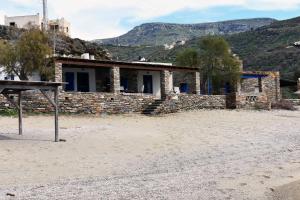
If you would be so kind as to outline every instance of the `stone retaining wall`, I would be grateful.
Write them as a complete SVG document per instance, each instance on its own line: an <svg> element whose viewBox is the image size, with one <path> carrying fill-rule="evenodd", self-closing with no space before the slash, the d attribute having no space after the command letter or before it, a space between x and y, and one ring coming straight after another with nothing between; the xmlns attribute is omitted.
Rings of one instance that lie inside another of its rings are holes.
<svg viewBox="0 0 300 200"><path fill-rule="evenodd" d="M127 95L107 93L79 93L63 92L59 94L59 107L61 113L78 114L100 114L104 113L111 114L118 114L136 112L141 112L146 106L154 101L154 96L146 95ZM42 94L35 92L28 93L24 93L23 101L24 111L36 113L45 113L52 112L53 108L51 104L46 100ZM0 98L0 109L9 108L14 108L6 100L2 95Z"/></svg>
<svg viewBox="0 0 300 200"><path fill-rule="evenodd" d="M61 113L74 114L113 114L136 113L140 113L149 105L155 101L155 97L150 95L129 95L106 93L78 93L62 92L59 96L59 107ZM178 96L178 99L168 99L164 101L157 111L157 114L176 112L182 110L191 110L209 108L226 109L226 96L204 96L189 94L190 95L183 94ZM23 107L25 112L40 113L48 113L53 111L53 106L47 102L43 95L37 92L24 93ZM0 96L0 109L13 108L13 107L4 97ZM14 97L16 101L18 97Z"/></svg>
<svg viewBox="0 0 300 200"><path fill-rule="evenodd" d="M174 98L174 97L163 102L163 104L154 112L157 114L174 113L174 112L190 110L207 109L226 109L226 96L224 95L206 95L186 94L180 94L182 95L178 95L178 98Z"/></svg>
<svg viewBox="0 0 300 200"><path fill-rule="evenodd" d="M259 95L247 94L237 94L236 97L236 108L239 109L259 109L270 110L271 108L271 102L268 97L268 95L264 93L260 93Z"/></svg>
<svg viewBox="0 0 300 200"><path fill-rule="evenodd" d="M300 99L284 99L291 102L292 102L294 106L300 106Z"/></svg>

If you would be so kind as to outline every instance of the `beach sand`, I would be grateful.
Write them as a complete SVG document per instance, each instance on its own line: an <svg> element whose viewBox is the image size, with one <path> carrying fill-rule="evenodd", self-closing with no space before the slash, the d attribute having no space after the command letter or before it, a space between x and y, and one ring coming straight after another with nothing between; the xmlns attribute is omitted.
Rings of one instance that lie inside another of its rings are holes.
<svg viewBox="0 0 300 200"><path fill-rule="evenodd" d="M293 182L300 181L300 112L280 111L249 111L203 110L175 114L158 117L149 117L138 115L104 116L100 117L75 116L60 116L60 135L66 142L54 143L54 122L52 116L32 116L24 118L24 136L17 135L17 118L0 117L0 199L182 199L267 199L282 199L282 195L286 198L290 188L296 192L299 184ZM292 187L284 185L292 183Z"/></svg>
<svg viewBox="0 0 300 200"><path fill-rule="evenodd" d="M300 181L297 181L295 182L281 186L275 189L274 195L273 199L276 200L299 200L300 198Z"/></svg>

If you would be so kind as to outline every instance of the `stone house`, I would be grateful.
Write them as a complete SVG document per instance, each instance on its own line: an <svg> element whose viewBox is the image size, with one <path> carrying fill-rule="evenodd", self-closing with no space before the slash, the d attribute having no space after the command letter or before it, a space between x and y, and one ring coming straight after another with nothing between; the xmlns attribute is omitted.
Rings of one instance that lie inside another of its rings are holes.
<svg viewBox="0 0 300 200"><path fill-rule="evenodd" d="M279 73L275 72L243 72L241 83L237 84L237 92L229 94L219 95L200 95L200 74L198 68L174 66L170 64L156 63L132 62L101 61L97 60L60 57L55 59L55 82L67 82L60 90L59 98L60 104L59 106L62 113L108 114L135 113L154 114L176 112L180 110L188 110L208 108L215 108L219 109L232 108L252 108L258 105L268 108L271 102L280 99ZM47 102L42 95L38 94L25 95L24 110L31 112L47 112L52 111L52 108ZM0 99L0 108L11 106L4 99Z"/></svg>
<svg viewBox="0 0 300 200"><path fill-rule="evenodd" d="M237 86L237 91L234 95L233 100L234 107L239 108L252 108L254 107L270 109L271 107L271 103L278 101L283 97L281 97L280 80L280 76L279 72L257 71L243 71L241 78L241 82Z"/></svg>
<svg viewBox="0 0 300 200"><path fill-rule="evenodd" d="M104 61L85 59L60 57L55 59L55 82L67 82L66 85L60 88L59 99L59 108L62 113L109 114L134 113L154 114L176 112L180 110L187 110L207 108L213 108L226 109L226 96L222 95L211 96L205 95L200 95L200 76L198 68L174 66L169 64L157 63L126 62ZM42 95L38 93L24 94L24 110L30 112L46 113L54 110ZM11 106L5 99L0 97L0 109ZM178 76L178 74L184 74L184 76ZM176 90L176 95L174 89Z"/></svg>

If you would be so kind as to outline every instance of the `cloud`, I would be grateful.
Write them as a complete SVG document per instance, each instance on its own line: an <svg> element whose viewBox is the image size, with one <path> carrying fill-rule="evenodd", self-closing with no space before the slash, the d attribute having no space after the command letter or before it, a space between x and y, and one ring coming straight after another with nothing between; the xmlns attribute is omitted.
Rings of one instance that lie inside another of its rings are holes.
<svg viewBox="0 0 300 200"><path fill-rule="evenodd" d="M274 10L288 10L298 8L300 7L300 0L285 0L284 3L280 0L150 0L84 0L48 0L49 8L49 13L51 17L64 17L72 23L72 35L78 37L89 39L111 37L125 32L128 27L123 27L121 22L125 20L138 23L149 20L172 14L172 13L184 10L190 10L199 11L218 6L233 6L245 9L256 10L267 10L265 11ZM37 8L41 9L42 0L3 0L19 5Z"/></svg>

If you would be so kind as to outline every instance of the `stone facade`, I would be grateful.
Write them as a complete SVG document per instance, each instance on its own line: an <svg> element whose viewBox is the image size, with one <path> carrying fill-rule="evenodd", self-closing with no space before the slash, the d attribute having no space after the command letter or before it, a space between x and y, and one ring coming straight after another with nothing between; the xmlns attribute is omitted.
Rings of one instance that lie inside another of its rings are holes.
<svg viewBox="0 0 300 200"><path fill-rule="evenodd" d="M239 93L243 95L254 96L259 96L266 95L268 99L269 102L273 102L277 101L281 99L280 82L280 76L279 72L257 72L256 74L265 76L258 78L254 78L242 79L241 84L241 88L239 92Z"/></svg>
<svg viewBox="0 0 300 200"><path fill-rule="evenodd" d="M196 110L203 109L226 109L226 96L224 95L207 95L185 94L180 94L174 98L174 97L163 102L155 112L155 114L161 114L174 113L180 111Z"/></svg>
<svg viewBox="0 0 300 200"><path fill-rule="evenodd" d="M250 74L259 75L258 78L248 78L242 80L240 86L240 90L236 93L228 95L227 99L228 99L227 103L229 108L235 108L242 109L240 108L251 109L271 109L271 103L281 100L280 80L280 76L279 72L250 72Z"/></svg>
<svg viewBox="0 0 300 200"><path fill-rule="evenodd" d="M262 91L265 92L268 98L268 101L273 102L279 101L281 98L280 80L280 76L279 72L270 72L268 76L267 77L262 79Z"/></svg>
<svg viewBox="0 0 300 200"><path fill-rule="evenodd" d="M239 109L261 109L270 110L271 108L271 103L268 98L268 97L265 93L261 93L261 94L252 96L248 94L240 94L236 95L236 108Z"/></svg>

